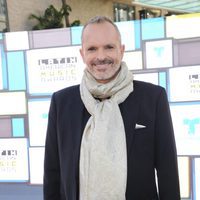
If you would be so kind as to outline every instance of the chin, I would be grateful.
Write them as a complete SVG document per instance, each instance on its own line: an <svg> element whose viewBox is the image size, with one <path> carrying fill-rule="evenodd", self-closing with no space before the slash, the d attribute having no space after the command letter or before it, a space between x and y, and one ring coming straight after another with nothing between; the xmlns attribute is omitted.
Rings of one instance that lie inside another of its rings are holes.
<svg viewBox="0 0 200 200"><path fill-rule="evenodd" d="M105 76L95 76L96 81L100 83L107 83L114 79L116 76L116 74L108 76L103 75Z"/></svg>

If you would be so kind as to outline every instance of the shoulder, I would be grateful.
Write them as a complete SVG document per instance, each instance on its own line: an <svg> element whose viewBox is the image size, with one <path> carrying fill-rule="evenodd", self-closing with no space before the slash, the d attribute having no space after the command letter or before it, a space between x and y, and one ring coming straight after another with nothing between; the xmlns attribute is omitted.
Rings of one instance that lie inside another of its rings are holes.
<svg viewBox="0 0 200 200"><path fill-rule="evenodd" d="M67 87L63 89L59 90L54 93L54 95L58 96L69 95L73 95L74 93L74 95L78 93L79 93L79 89L80 85L75 85L73 86Z"/></svg>
<svg viewBox="0 0 200 200"><path fill-rule="evenodd" d="M164 89L164 88L158 85L157 85L147 82L135 80L133 82L135 90L136 89L148 90L146 89L154 90L160 90Z"/></svg>
<svg viewBox="0 0 200 200"><path fill-rule="evenodd" d="M134 91L148 94L151 93L151 94L154 93L158 93L165 92L165 88L162 87L158 85L155 85L151 83L140 81L134 80L133 83Z"/></svg>
<svg viewBox="0 0 200 200"><path fill-rule="evenodd" d="M76 101L80 99L80 93L79 89L80 85L73 85L75 86L71 86L57 91L53 93L52 98L53 99L58 102L62 103L63 102Z"/></svg>
<svg viewBox="0 0 200 200"><path fill-rule="evenodd" d="M144 102L152 103L153 102L157 102L158 100L163 98L167 100L167 94L165 88L164 88L160 86L145 82L135 80L134 82L133 80L133 85L134 89L132 95L134 97L138 99L139 101Z"/></svg>

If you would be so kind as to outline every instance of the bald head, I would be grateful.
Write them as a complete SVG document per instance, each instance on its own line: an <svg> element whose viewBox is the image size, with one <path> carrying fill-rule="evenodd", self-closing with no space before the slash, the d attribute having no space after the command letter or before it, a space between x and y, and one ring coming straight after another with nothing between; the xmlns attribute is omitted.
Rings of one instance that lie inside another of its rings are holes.
<svg viewBox="0 0 200 200"><path fill-rule="evenodd" d="M119 36L119 41L121 44L121 35L119 30L115 23L109 18L105 16L96 16L92 18L84 25L82 32L82 36L81 37L83 43L83 37L85 29L90 25L97 24L97 25L100 24L106 23L106 22L112 25L116 31Z"/></svg>

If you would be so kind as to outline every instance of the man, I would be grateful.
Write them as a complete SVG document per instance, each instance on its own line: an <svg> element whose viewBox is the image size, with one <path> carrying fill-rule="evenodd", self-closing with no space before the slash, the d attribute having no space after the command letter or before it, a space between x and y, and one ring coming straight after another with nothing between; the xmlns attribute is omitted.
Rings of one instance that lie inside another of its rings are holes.
<svg viewBox="0 0 200 200"><path fill-rule="evenodd" d="M180 200L176 149L168 102L165 90L159 86L137 81L133 81L133 77L126 65L122 60L124 51L124 47L121 43L120 33L114 23L109 18L99 16L90 20L84 27L82 34L82 47L80 51L84 62L86 66L81 84L64 89L53 94L50 107L46 143L44 169L44 200L51 200L159 200Z"/></svg>

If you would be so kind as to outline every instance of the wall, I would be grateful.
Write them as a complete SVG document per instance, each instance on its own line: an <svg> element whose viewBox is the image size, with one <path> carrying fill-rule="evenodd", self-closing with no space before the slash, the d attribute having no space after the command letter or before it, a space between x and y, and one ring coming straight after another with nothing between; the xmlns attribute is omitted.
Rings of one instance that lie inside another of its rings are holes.
<svg viewBox="0 0 200 200"><path fill-rule="evenodd" d="M27 30L25 31L31 30L32 26L37 22L34 20L29 20L28 18L30 14L35 14L38 16L43 14L45 9L52 3L56 8L60 9L62 4L62 0L34 0L30 1L22 0L7 0L8 18L10 31L20 31ZM86 23L88 19L96 15L104 15L108 16L112 19L114 15L113 7L113 3L120 3L135 6L135 15L136 19L140 19L138 11L142 9L142 7L137 5L132 4L132 0L67 0L67 4L71 5L72 11L70 13L69 18L70 22L76 20L80 20L82 25ZM165 10L161 10L162 17L167 11Z"/></svg>
<svg viewBox="0 0 200 200"><path fill-rule="evenodd" d="M112 19L113 15L113 5L111 0L97 0L99 1L93 0L67 0L68 4L72 7L72 12L70 15L70 20L80 19L82 24L85 24L88 20L90 18L97 15L106 15L111 17Z"/></svg>
<svg viewBox="0 0 200 200"><path fill-rule="evenodd" d="M10 31L14 31L31 30L31 28L34 22L30 20L28 20L28 18L30 14L34 14L38 15L42 14L45 9L51 4L52 4L56 7L60 8L61 6L61 0L30 0L32 1L26 0L14 0L16 1L11 0L7 0L8 18Z"/></svg>
<svg viewBox="0 0 200 200"><path fill-rule="evenodd" d="M61 6L61 0L33 0L29 1L25 0L7 0L8 16L10 31L16 31L31 30L32 27L35 22L34 20L28 20L29 15L31 14L42 15L45 9L51 4L52 4L59 9ZM112 1L108 0L67 0L67 4L71 5L72 11L70 14L70 22L71 22L78 19L82 22L80 23L83 24L90 18L96 15L106 15L111 17L112 19L113 13L113 7Z"/></svg>

